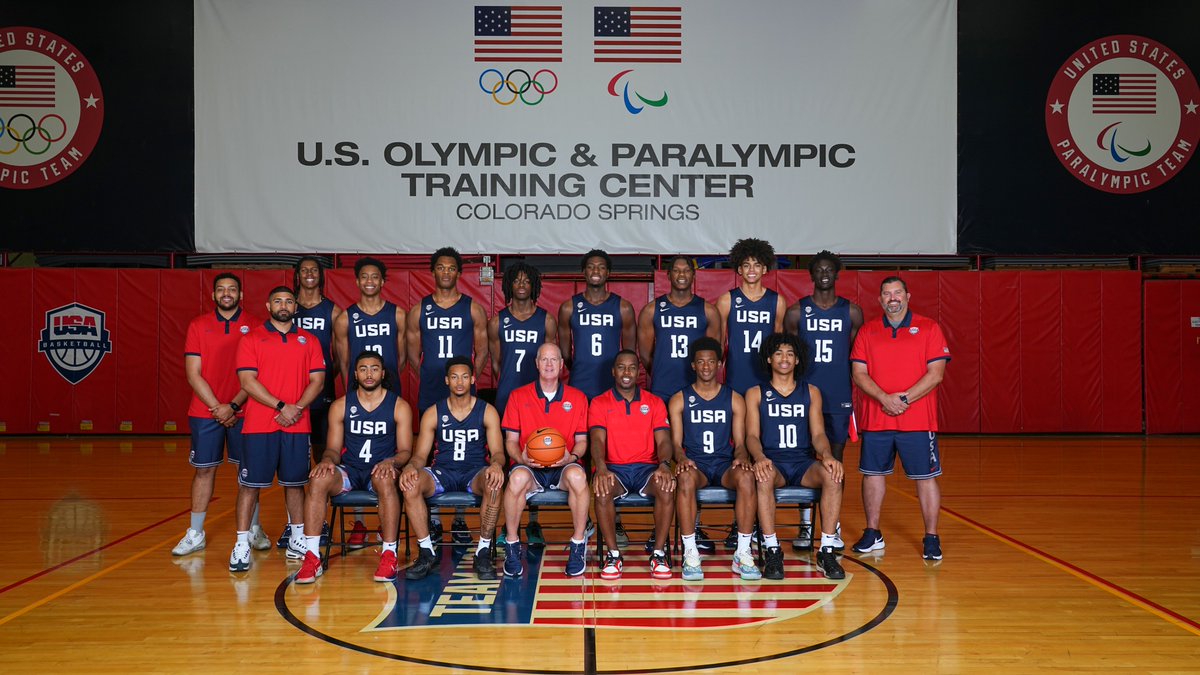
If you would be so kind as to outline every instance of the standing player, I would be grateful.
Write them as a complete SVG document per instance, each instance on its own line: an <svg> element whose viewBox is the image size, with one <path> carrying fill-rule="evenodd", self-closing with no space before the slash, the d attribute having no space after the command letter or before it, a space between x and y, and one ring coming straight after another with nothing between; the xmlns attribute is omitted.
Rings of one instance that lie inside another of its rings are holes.
<svg viewBox="0 0 1200 675"><path fill-rule="evenodd" d="M360 291L360 299L335 318L334 325L334 350L338 357L344 382L349 382L349 370L351 357L365 350L373 351L381 355L388 378L397 395L401 394L402 387L400 375L406 362L405 339L406 311L394 304L382 298L382 290L386 280L387 269L384 263L372 257L362 257L355 264L356 283ZM367 529L361 518L362 509L356 509L356 520L347 543L350 548L363 548L367 541Z"/></svg>
<svg viewBox="0 0 1200 675"><path fill-rule="evenodd" d="M449 395L445 366L453 356L473 357L474 370L481 371L487 360L487 317L482 305L459 291L457 285L462 267L462 257L455 248L443 247L430 256L430 266L436 289L411 309L406 330L409 365L419 374L418 410L421 415L429 408ZM470 536L460 509L452 525L454 541L469 544ZM435 510L431 523L435 529L435 539L441 539L441 525Z"/></svg>
<svg viewBox="0 0 1200 675"><path fill-rule="evenodd" d="M616 532L614 501L634 491L654 499L654 542L669 542L669 529L673 521L675 478L670 463L672 452L670 425L665 404L656 396L637 387L640 361L633 350L622 350L616 355L612 369L616 386L595 398L589 403L588 422L592 464L595 469L593 485L598 526L609 549L601 571L601 579L612 580L620 578L623 568ZM650 566L651 576L658 579L670 579L671 571L666 558L665 547L651 549Z"/></svg>
<svg viewBox="0 0 1200 675"><path fill-rule="evenodd" d="M318 342L312 334L298 328L292 320L296 305L294 291L281 285L271 291L267 304L270 320L243 337L238 346L236 366L242 388L249 396L244 425L244 455L237 501L237 541L230 556L230 571L245 572L250 568L249 530L252 512L261 488L268 487L275 476L284 490L288 513L303 514L304 489L309 467L308 435L311 429L310 416L304 412L323 389L326 367ZM287 554L289 558L303 559L305 551L303 524L291 524Z"/></svg>
<svg viewBox="0 0 1200 675"><path fill-rule="evenodd" d="M360 291L360 299L337 317L334 323L334 349L340 360L340 367L344 381L348 382L349 369L351 356L365 350L371 350L381 355L386 372L397 393L401 392L400 374L406 362L405 339L406 314L405 310L386 300L381 295L386 279L386 265L380 261L370 257L359 258L355 265L356 283Z"/></svg>
<svg viewBox="0 0 1200 675"><path fill-rule="evenodd" d="M242 336L250 331L250 324L241 307L242 294L239 277L229 273L221 273L213 281L214 312L201 314L189 323L185 343L185 372L193 393L188 410L191 445L189 461L195 469L191 487L191 521L188 531L172 551L173 555L182 556L204 549L206 545L204 523L214 487L216 470L228 450L227 461L237 466L242 458L242 406L247 398L238 380L235 365L238 344ZM257 505L254 509L249 541L256 550L266 550L271 545L259 526Z"/></svg>
<svg viewBox="0 0 1200 675"><path fill-rule="evenodd" d="M774 248L766 241L752 238L737 240L730 252L731 262L741 280L739 287L722 294L716 303L727 340L726 376L725 383L744 396L749 388L764 382L768 374L763 370L759 356L760 347L767 336L782 331L786 304L782 296L763 285L763 278L775 265Z"/></svg>
<svg viewBox="0 0 1200 675"><path fill-rule="evenodd" d="M942 474L937 443L937 403L935 389L943 379L950 352L938 322L908 310L910 295L903 280L895 276L884 279L881 285L880 303L886 313L880 320L866 324L855 342L851 355L851 367L855 383L864 394L860 470L864 475L862 486L866 525L863 536L852 548L857 552L863 553L884 548L884 541L880 529L880 513L886 489L885 476L893 473L895 457L899 454L907 477L915 481L926 533L923 540L923 558L940 561L942 554L937 528L941 492L935 477Z"/></svg>
<svg viewBox="0 0 1200 675"><path fill-rule="evenodd" d="M683 579L689 581L703 579L696 532L693 525L697 507L696 490L711 485L736 491L735 511L737 527L737 545L731 568L745 580L760 579L761 574L750 551L750 546L756 512L756 486L745 444L746 407L743 397L717 381L722 362L720 341L710 337L704 337L691 344L692 364L696 377L695 383L686 386L669 400L668 406L675 457L677 486L676 508L683 544Z"/></svg>
<svg viewBox="0 0 1200 675"><path fill-rule="evenodd" d="M396 481L399 467L412 455L412 419L410 406L391 389L381 357L373 351L362 351L354 360L352 385L346 395L332 403L329 410L327 448L321 461L311 470L305 492L305 528L306 552L302 566L295 578L297 584L313 583L323 572L320 551L321 527L329 498L354 490L368 490L377 496L383 543L380 561L373 580L382 582L395 580L397 567L397 544L400 509Z"/></svg>
<svg viewBox="0 0 1200 675"><path fill-rule="evenodd" d="M557 341L557 321L552 315L536 305L541 289L541 275L537 268L519 261L509 267L503 277L502 288L507 306L488 322L489 351L497 380L496 409L502 418L512 390L537 380L536 352L542 343ZM537 507L530 507L526 535L529 545L543 545L544 539L537 518Z"/></svg>
<svg viewBox="0 0 1200 675"><path fill-rule="evenodd" d="M521 515L528 497L548 489L563 489L567 490L573 528L566 570L568 576L581 576L586 568L586 527L590 503L587 476L580 462L587 449L588 400L579 389L560 383L563 361L559 347L552 343L545 343L537 351L538 380L515 390L510 397L502 422L506 452L513 463L504 495L506 534L504 573L508 577L520 577L523 571L518 531ZM531 462L525 449L528 438L536 431L547 427L558 430L568 442L562 458L551 467L543 468Z"/></svg>
<svg viewBox="0 0 1200 675"><path fill-rule="evenodd" d="M747 447L754 461L753 470L758 483L758 515L763 538L763 575L770 580L784 578L783 554L775 532L775 488L792 485L821 489L822 538L816 564L828 579L843 579L844 574L834 549L835 531L842 501L843 465L832 456L824 429L820 391L802 377L807 356L803 345L795 335L775 334L768 337L762 349L764 366L772 374L768 382L750 389L746 395L747 419Z"/></svg>
<svg viewBox="0 0 1200 675"><path fill-rule="evenodd" d="M472 394L475 379L471 359L462 355L449 358L444 369L444 378L449 388L449 397L428 408L422 415L415 453L400 475L399 486L404 495L405 511L418 542L418 558L406 573L406 579L417 580L426 577L436 564L436 553L427 527L428 517L425 499L446 492L467 492L480 496L482 501L480 538L473 560L473 569L480 580L496 579L492 555L492 540L500 505L500 496L504 483L505 456L499 417L494 407Z"/></svg>
<svg viewBox="0 0 1200 675"><path fill-rule="evenodd" d="M787 310L784 323L785 332L800 336L811 356L804 377L821 391L825 429L833 457L842 462L845 444L849 438L850 418L853 412L849 355L851 346L863 321L862 308L836 293L836 282L843 267L839 257L827 250L822 250L809 262L809 270L814 289L812 295L801 299ZM804 551L812 547L811 510L806 509L801 521L808 526L808 532L801 531L799 538L793 541L793 548ZM844 549L839 522L835 550Z"/></svg>
<svg viewBox="0 0 1200 675"><path fill-rule="evenodd" d="M296 263L294 271L294 288L296 292L297 309L294 319L298 327L315 335L320 343L327 366L324 389L311 406L312 420L311 447L314 463L321 462L326 447L328 424L327 410L335 398L336 377L339 371L340 357L333 352L333 329L338 317L343 314L343 310L323 295L325 284L324 269L315 257L305 256Z"/></svg>
<svg viewBox="0 0 1200 675"><path fill-rule="evenodd" d="M636 324L631 303L608 290L607 284L611 267L611 258L605 251L593 248L580 259L586 285L585 290L560 305L558 317L559 344L571 360L569 367L571 385L582 391L589 400L613 387L612 365L616 353L623 348L632 348L636 343Z"/></svg>

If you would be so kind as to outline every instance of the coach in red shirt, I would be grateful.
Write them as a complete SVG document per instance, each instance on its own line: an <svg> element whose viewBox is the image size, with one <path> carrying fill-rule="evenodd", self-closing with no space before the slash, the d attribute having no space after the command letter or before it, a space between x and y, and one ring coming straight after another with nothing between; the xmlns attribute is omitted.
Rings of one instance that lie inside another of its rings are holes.
<svg viewBox="0 0 1200 675"><path fill-rule="evenodd" d="M242 388L249 394L243 426L244 451L237 504L237 540L230 559L230 571L245 572L250 566L248 535L251 514L260 489L269 486L275 477L283 488L289 514L303 514L304 486L308 481L310 416L305 409L322 393L326 366L320 343L314 335L297 327L292 321L297 305L293 290L284 285L271 290L267 304L270 320L244 336L238 346L237 369ZM302 523L292 523L287 557L301 559L306 551Z"/></svg>
<svg viewBox="0 0 1200 675"><path fill-rule="evenodd" d="M893 275L881 283L880 303L885 313L881 319L864 323L851 352L851 365L854 382L864 394L860 470L864 475L862 490L867 524L863 536L852 549L861 554L885 548L880 526L880 512L886 489L885 476L893 473L895 457L899 453L907 478L915 480L926 533L923 542L923 558L940 561L942 554L937 528L941 492L935 478L942 474L937 443L937 402L935 390L943 378L950 352L940 327L934 320L911 312L908 307L910 296L905 281Z"/></svg>
<svg viewBox="0 0 1200 675"><path fill-rule="evenodd" d="M653 551L650 561L651 576L661 579L671 578L671 570L662 544L669 541L669 530L674 514L675 477L669 462L673 452L667 408L661 399L637 386L640 362L633 350L622 350L616 355L612 369L615 387L599 395L590 402L588 418L592 461L595 468L593 482L598 525L608 549L600 577L610 580L621 577L622 563L616 537L614 501L634 491L654 499L655 541L659 547Z"/></svg>

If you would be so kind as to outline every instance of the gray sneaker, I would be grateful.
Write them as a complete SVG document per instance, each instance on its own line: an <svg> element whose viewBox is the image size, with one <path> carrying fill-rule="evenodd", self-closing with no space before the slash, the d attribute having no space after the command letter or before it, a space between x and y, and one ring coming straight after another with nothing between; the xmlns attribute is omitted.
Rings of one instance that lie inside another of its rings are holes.
<svg viewBox="0 0 1200 675"><path fill-rule="evenodd" d="M265 534L260 526L252 526L250 532L249 537L250 545L253 550L269 550L272 546L272 542Z"/></svg>
<svg viewBox="0 0 1200 675"><path fill-rule="evenodd" d="M204 531L196 531L189 528L186 534L172 550L172 554L176 556L181 556L190 554L201 550L206 547L206 536Z"/></svg>

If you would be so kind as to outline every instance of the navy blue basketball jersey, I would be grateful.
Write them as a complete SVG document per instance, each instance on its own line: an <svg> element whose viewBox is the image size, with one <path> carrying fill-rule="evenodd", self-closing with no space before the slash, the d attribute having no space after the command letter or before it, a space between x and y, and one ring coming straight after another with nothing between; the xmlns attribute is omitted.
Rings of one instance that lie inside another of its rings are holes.
<svg viewBox="0 0 1200 675"><path fill-rule="evenodd" d="M396 304L385 301L382 309L376 314L368 314L359 307L357 303L347 308L348 320L348 362L351 370L350 377L353 377L353 366L355 357L364 350L373 351L381 355L385 370L388 374L392 390L399 393L401 389L401 383L399 375L399 353L397 342L401 329L396 323Z"/></svg>
<svg viewBox="0 0 1200 675"><path fill-rule="evenodd" d="M678 307L670 302L666 294L655 300L653 321L655 338L652 360L651 391L665 401L682 389L695 381L695 374L690 365L690 345L707 333L707 322L704 299L695 295L686 306Z"/></svg>
<svg viewBox="0 0 1200 675"><path fill-rule="evenodd" d="M322 395L312 402L311 409L325 409L333 399L335 392L335 374L337 369L332 357L333 325L333 310L335 306L333 302L327 298L323 298L321 302L309 309L298 304L293 318L297 326L308 331L316 336L322 348L322 353L328 366Z"/></svg>
<svg viewBox="0 0 1200 675"><path fill-rule="evenodd" d="M725 364L726 372L726 383L743 396L749 388L767 381L767 376L760 362L759 351L767 336L774 332L778 300L778 294L769 288L758 301L750 301L738 287L730 291L730 305L727 323L728 351Z"/></svg>
<svg viewBox="0 0 1200 675"><path fill-rule="evenodd" d="M824 412L834 414L850 414L852 410L850 360L851 335L850 302L841 296L829 310L823 310L817 306L810 295L799 302L801 313L798 324L798 336L806 343L810 356L809 362L806 367L804 377L821 391Z"/></svg>
<svg viewBox="0 0 1200 675"><path fill-rule="evenodd" d="M359 401L357 389L353 389L346 395L344 415L344 435L341 462L344 466L370 470L376 463L395 456L397 431L394 412L398 394L392 391L387 391L381 404L373 410L367 411Z"/></svg>
<svg viewBox="0 0 1200 675"><path fill-rule="evenodd" d="M583 294L577 294L572 298L573 308L571 323L573 354L573 363L570 373L570 385L580 389L589 400L614 386L612 367L616 354L620 351L623 325L620 309L622 298L613 292L605 301L598 305L593 305L585 300Z"/></svg>
<svg viewBox="0 0 1200 675"><path fill-rule="evenodd" d="M537 379L536 354L538 349L546 340L546 310L537 307L532 315L523 321L517 320L508 309L500 310L499 317L500 370L497 385L496 407L498 412L502 417L509 396L513 390Z"/></svg>
<svg viewBox="0 0 1200 675"><path fill-rule="evenodd" d="M761 396L759 405L760 419L760 438L765 455L773 461L799 461L812 455L808 416L808 410L811 402L807 382L802 379L789 396L784 397L767 383L761 385Z"/></svg>
<svg viewBox="0 0 1200 675"><path fill-rule="evenodd" d="M733 428L732 388L723 385L716 396L710 401L697 394L692 386L688 385L682 389L684 406L682 418L683 430L683 446L687 456L695 461L712 459L731 461L733 456L732 432Z"/></svg>
<svg viewBox="0 0 1200 675"><path fill-rule="evenodd" d="M477 398L474 406L466 418L460 421L450 411L448 398L436 402L438 419L437 424L436 449L432 465L439 468L454 470L465 470L484 467L488 462L489 454L486 445L487 441L485 433L484 419L487 403L481 399Z"/></svg>
<svg viewBox="0 0 1200 675"><path fill-rule="evenodd" d="M445 364L451 357L458 356L472 357L474 349L474 321L471 313L472 299L463 293L457 302L449 308L442 308L436 303L431 295L424 298L419 308L422 357L420 368L420 378L418 408L422 412L435 403L448 397L450 393L445 381Z"/></svg>

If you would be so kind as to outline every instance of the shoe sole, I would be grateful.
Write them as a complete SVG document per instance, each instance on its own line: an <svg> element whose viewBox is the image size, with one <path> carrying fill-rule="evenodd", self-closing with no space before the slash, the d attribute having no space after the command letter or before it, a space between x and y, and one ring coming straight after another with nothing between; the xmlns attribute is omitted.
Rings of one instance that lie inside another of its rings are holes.
<svg viewBox="0 0 1200 675"><path fill-rule="evenodd" d="M285 553L285 557L289 560L303 560L307 552L299 553L291 549L287 549Z"/></svg>
<svg viewBox="0 0 1200 675"><path fill-rule="evenodd" d="M271 544L269 540L265 540L260 542L252 542L250 547L254 550L262 551L271 549Z"/></svg>
<svg viewBox="0 0 1200 675"><path fill-rule="evenodd" d="M315 576L308 578L303 578L303 579L298 576L294 580L296 584L310 584L315 583L316 579L321 576L321 572L318 572Z"/></svg>
<svg viewBox="0 0 1200 675"><path fill-rule="evenodd" d="M808 551L812 550L813 546L812 542L808 540L806 544L800 540L792 540L792 547L794 551Z"/></svg>
<svg viewBox="0 0 1200 675"><path fill-rule="evenodd" d="M704 576L703 572L691 573L684 571L681 576L682 580L687 581L696 581L703 580Z"/></svg>
<svg viewBox="0 0 1200 675"><path fill-rule="evenodd" d="M523 569L515 573L510 572L507 570L504 571L504 575L506 578L510 578L514 579L519 578L523 575Z"/></svg>
<svg viewBox="0 0 1200 675"><path fill-rule="evenodd" d="M652 572L651 574L652 578L662 580L671 579L673 575L671 572Z"/></svg>
<svg viewBox="0 0 1200 675"><path fill-rule="evenodd" d="M206 543L199 546L180 552L174 549L172 551L172 555L179 557L189 555L196 552L206 549Z"/></svg>
<svg viewBox="0 0 1200 675"><path fill-rule="evenodd" d="M885 548L885 544L883 540L878 540L868 547L862 548L856 545L852 550L858 553L868 553L872 551L881 550Z"/></svg>
<svg viewBox="0 0 1200 675"><path fill-rule="evenodd" d="M762 579L763 578L770 580L782 580L786 578L783 574L777 576L771 575L763 575Z"/></svg>
<svg viewBox="0 0 1200 675"><path fill-rule="evenodd" d="M250 565L248 562L244 564L230 564L228 569L232 572L246 572L250 570Z"/></svg>
<svg viewBox="0 0 1200 675"><path fill-rule="evenodd" d="M611 581L618 580L621 578L621 574L609 574L601 573L600 577L602 580Z"/></svg>
<svg viewBox="0 0 1200 675"><path fill-rule="evenodd" d="M586 567L577 572L573 573L568 570L564 570L564 574L569 577L578 577L584 574Z"/></svg>
<svg viewBox="0 0 1200 675"><path fill-rule="evenodd" d="M385 577L377 575L373 576L374 582L392 582L397 579L397 575L393 573L393 575L389 577Z"/></svg>
<svg viewBox="0 0 1200 675"><path fill-rule="evenodd" d="M761 573L745 573L739 572L735 570L735 573L739 574L740 578L747 581L760 580L763 578Z"/></svg>
<svg viewBox="0 0 1200 675"><path fill-rule="evenodd" d="M923 555L924 559L929 560L942 560L943 556L939 555L935 556Z"/></svg>

